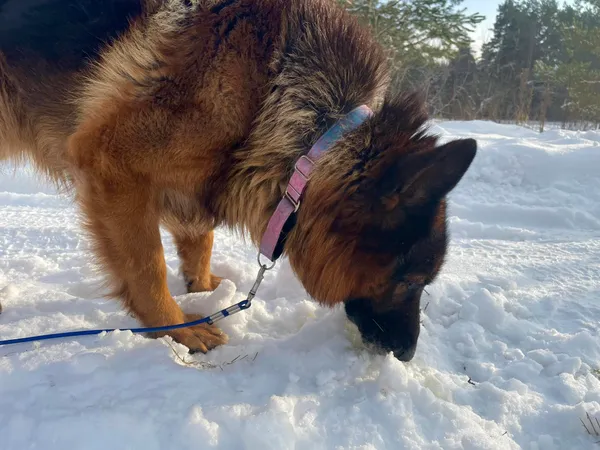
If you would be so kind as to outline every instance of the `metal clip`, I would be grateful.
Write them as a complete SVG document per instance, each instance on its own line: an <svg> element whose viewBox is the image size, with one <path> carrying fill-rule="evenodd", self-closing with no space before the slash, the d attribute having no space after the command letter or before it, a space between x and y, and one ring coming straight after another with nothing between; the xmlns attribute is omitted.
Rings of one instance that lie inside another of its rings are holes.
<svg viewBox="0 0 600 450"><path fill-rule="evenodd" d="M261 255L262 254L258 253L257 260L260 267L255 282L249 292L247 299L248 307L250 303L255 296L261 283L263 282L265 272L272 269L275 266L276 262L274 262L269 266L261 262Z"/></svg>
<svg viewBox="0 0 600 450"><path fill-rule="evenodd" d="M237 313L250 307L251 303L257 292L261 283L263 282L265 272L272 269L275 265L276 261L269 266L261 262L261 254L259 253L257 257L257 260L260 267L255 282L250 290L246 299L223 310L217 312L208 317L207 323L211 325L229 316Z"/></svg>

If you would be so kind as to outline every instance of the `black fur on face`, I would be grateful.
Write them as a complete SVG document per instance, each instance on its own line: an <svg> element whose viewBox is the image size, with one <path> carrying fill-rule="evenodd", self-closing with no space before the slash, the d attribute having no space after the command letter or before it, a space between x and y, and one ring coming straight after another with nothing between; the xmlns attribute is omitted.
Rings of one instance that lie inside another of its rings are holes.
<svg viewBox="0 0 600 450"><path fill-rule="evenodd" d="M364 296L348 299L345 303L346 314L351 321L357 325L363 340L385 351L391 351L400 361L410 361L416 352L420 328L420 300L424 287L435 279L442 265L447 251L446 216L446 206L445 197L458 183L470 165L476 153L476 144L474 140L457 140L435 148L407 154L397 162L399 183L377 187L380 194L380 200L387 212L385 217L372 216L381 224L378 228L377 221L362 229L358 244L365 252L395 259L394 270L383 293L372 297Z"/></svg>
<svg viewBox="0 0 600 450"><path fill-rule="evenodd" d="M389 281L389 286L384 295L378 298L352 298L344 304L347 316L358 328L364 341L384 351L393 352L394 356L401 361L408 361L412 359L416 351L420 328L420 301L424 288L434 280L443 265L447 247L445 212L445 202L442 202L432 213L414 216L407 222L412 225L409 230L404 227L396 230L396 236L384 237L380 244L387 242L388 248L397 252L395 269Z"/></svg>
<svg viewBox="0 0 600 450"><path fill-rule="evenodd" d="M345 302L348 318L356 324L365 340L394 353L400 359L405 361L413 358L419 334L419 306L422 289L435 278L441 267L446 253L446 197L465 174L476 154L476 142L471 139L456 140L438 146L437 138L426 133L423 103L413 96L400 96L385 102L381 110L353 132L349 134L319 161L307 189L297 222L286 243L291 265L307 292L320 303L330 305Z"/></svg>
<svg viewBox="0 0 600 450"><path fill-rule="evenodd" d="M345 303L345 308L347 316L358 328L364 341L374 345L378 348L388 352L393 352L394 356L401 361L411 361L416 351L420 328L419 320L420 316L419 309L421 290L408 297L400 307L388 311L378 312L374 309L374 302L369 299L353 299Z"/></svg>

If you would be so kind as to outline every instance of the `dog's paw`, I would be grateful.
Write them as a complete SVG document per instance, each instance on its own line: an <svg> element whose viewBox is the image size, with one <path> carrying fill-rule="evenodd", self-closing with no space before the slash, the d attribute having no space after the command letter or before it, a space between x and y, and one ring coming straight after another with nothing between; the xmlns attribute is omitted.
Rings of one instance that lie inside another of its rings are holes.
<svg viewBox="0 0 600 450"><path fill-rule="evenodd" d="M185 280L188 293L202 292L213 291L219 286L223 278L216 276L211 274L210 279L208 280L202 280L195 278L190 279L190 278L185 277Z"/></svg>
<svg viewBox="0 0 600 450"><path fill-rule="evenodd" d="M228 337L224 332L214 325L202 324L195 326L174 330L167 332L174 340L188 347L190 353L194 353L199 352L206 353L210 350L220 345L228 343ZM192 314L186 314L185 321L189 322L201 319L203 316Z"/></svg>
<svg viewBox="0 0 600 450"><path fill-rule="evenodd" d="M222 277L219 277L211 274L211 289L212 291L216 290L219 286L223 279Z"/></svg>

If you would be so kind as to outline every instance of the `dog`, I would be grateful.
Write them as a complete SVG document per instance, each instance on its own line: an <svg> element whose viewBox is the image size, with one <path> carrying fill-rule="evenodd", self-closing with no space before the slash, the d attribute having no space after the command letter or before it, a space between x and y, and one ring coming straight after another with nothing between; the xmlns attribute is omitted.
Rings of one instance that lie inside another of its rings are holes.
<svg viewBox="0 0 600 450"><path fill-rule="evenodd" d="M427 133L427 110L419 94L392 92L387 55L365 27L332 0L45 0L23 9L10 0L0 3L0 159L16 162L27 160L61 190L74 195L95 255L110 284L112 294L146 327L178 324L199 318L183 312L168 291L160 225L173 234L188 292L213 291L222 280L209 270L215 228L220 226L241 230L258 246L299 160L329 128L360 106L373 112L356 127L340 136L314 165L301 199L287 226L279 246L308 294L318 303L331 307L343 303L348 318L358 327L363 340L405 362L414 358L420 327L420 298L425 287L433 281L442 268L448 246L446 198L464 176L476 154L477 142L468 138L439 145L437 137ZM152 335L168 335L193 351L205 352L228 341L216 326L205 324Z"/></svg>

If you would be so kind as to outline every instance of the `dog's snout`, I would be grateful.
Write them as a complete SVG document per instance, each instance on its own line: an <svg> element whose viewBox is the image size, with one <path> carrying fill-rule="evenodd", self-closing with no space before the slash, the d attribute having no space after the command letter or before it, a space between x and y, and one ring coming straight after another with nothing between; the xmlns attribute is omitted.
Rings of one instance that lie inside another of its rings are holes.
<svg viewBox="0 0 600 450"><path fill-rule="evenodd" d="M413 359L414 355L415 355L417 346L415 341L415 345L410 348L406 348L408 349L403 348L396 350L393 351L394 356L400 361L407 362Z"/></svg>
<svg viewBox="0 0 600 450"><path fill-rule="evenodd" d="M391 310L379 313L373 309L373 302L368 299L353 299L346 302L345 307L348 318L357 325L363 340L376 346L385 351L391 351L399 361L409 361L415 356L420 328L418 304L415 309L410 303Z"/></svg>

